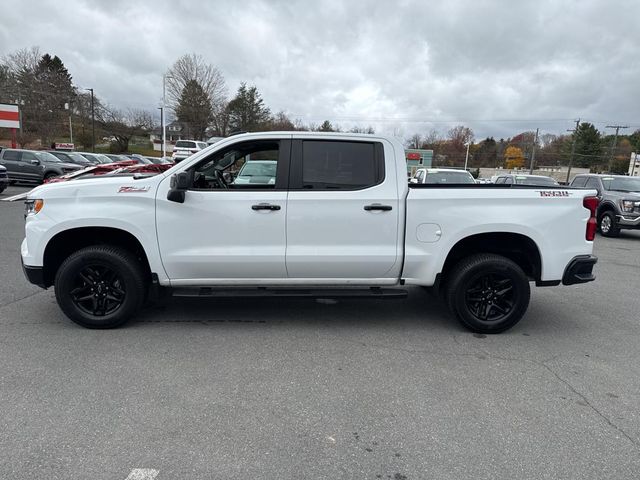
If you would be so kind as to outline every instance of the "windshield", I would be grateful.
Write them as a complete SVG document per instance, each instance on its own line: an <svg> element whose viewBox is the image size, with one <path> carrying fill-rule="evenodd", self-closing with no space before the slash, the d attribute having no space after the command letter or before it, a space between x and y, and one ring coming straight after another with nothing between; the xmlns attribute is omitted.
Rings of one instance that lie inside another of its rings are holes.
<svg viewBox="0 0 640 480"><path fill-rule="evenodd" d="M276 170L277 162L254 162L248 161L242 168L239 173L239 176L246 176L250 177L255 176L263 176L276 177Z"/></svg>
<svg viewBox="0 0 640 480"><path fill-rule="evenodd" d="M56 157L53 155L47 152L34 152L35 154L41 162L54 163L61 163L61 160Z"/></svg>
<svg viewBox="0 0 640 480"><path fill-rule="evenodd" d="M605 190L621 191L626 192L640 192L640 178L628 177L607 177L601 179Z"/></svg>
<svg viewBox="0 0 640 480"><path fill-rule="evenodd" d="M440 171L436 172L428 172L424 183L429 184L474 184L475 182L471 174L465 171Z"/></svg>
<svg viewBox="0 0 640 480"><path fill-rule="evenodd" d="M196 143L192 141L177 141L175 145L176 148L196 148Z"/></svg>
<svg viewBox="0 0 640 480"><path fill-rule="evenodd" d="M87 164L91 164L91 162L81 155L76 153L65 153L76 163Z"/></svg>
<svg viewBox="0 0 640 480"><path fill-rule="evenodd" d="M516 176L515 179L515 183L521 185L537 185L544 186L559 185L553 178L548 177L522 176Z"/></svg>

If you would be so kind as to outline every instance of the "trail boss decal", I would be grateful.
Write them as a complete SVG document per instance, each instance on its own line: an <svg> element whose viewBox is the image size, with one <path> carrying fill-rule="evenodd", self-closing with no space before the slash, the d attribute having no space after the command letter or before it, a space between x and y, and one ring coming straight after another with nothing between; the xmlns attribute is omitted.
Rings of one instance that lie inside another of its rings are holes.
<svg viewBox="0 0 640 480"><path fill-rule="evenodd" d="M538 191L541 197L568 197L572 195L573 194L567 191L557 190L544 190L542 191Z"/></svg>
<svg viewBox="0 0 640 480"><path fill-rule="evenodd" d="M150 187L148 186L123 186L119 188L118 193L144 193L148 191Z"/></svg>

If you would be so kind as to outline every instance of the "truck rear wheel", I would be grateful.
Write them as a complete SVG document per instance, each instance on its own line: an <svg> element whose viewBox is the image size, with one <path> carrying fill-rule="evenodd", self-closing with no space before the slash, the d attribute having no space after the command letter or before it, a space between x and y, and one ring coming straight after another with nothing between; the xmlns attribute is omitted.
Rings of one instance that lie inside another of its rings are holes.
<svg viewBox="0 0 640 480"><path fill-rule="evenodd" d="M458 263L447 277L446 300L450 310L464 326L475 332L492 334L502 332L512 327L522 318L528 307L530 296L529 280L521 268L514 262L502 256L493 254L479 254L465 258Z"/></svg>
<svg viewBox="0 0 640 480"><path fill-rule="evenodd" d="M86 328L100 329L115 328L125 323L141 306L145 298L146 282L142 267L134 255L123 249L106 245L98 245L84 248L70 255L58 269L55 280L55 293L58 304L63 311L72 321Z"/></svg>

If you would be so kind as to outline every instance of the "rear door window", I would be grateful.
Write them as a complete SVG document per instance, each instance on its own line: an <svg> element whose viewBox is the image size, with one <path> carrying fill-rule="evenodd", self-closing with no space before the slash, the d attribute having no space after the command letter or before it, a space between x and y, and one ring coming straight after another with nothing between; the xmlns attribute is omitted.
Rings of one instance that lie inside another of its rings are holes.
<svg viewBox="0 0 640 480"><path fill-rule="evenodd" d="M307 140L302 142L301 165L297 165L301 172L301 188L305 190L359 190L379 184L384 178L384 160L382 152L382 145L369 142L326 141Z"/></svg>
<svg viewBox="0 0 640 480"><path fill-rule="evenodd" d="M572 187L576 187L581 188L585 186L586 182L588 177L575 177L572 182L571 185Z"/></svg>
<svg viewBox="0 0 640 480"><path fill-rule="evenodd" d="M21 154L20 156L21 152L13 150L5 150L3 153L2 159L8 161L20 161Z"/></svg>

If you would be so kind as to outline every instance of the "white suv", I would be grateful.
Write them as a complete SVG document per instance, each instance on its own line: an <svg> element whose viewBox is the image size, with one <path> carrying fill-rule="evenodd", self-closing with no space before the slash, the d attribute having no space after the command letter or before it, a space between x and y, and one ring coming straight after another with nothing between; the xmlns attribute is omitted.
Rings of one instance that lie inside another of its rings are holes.
<svg viewBox="0 0 640 480"><path fill-rule="evenodd" d="M178 140L175 145L173 150L172 159L177 163L183 160L193 154L198 152L198 151L202 150L208 146L206 142L195 141L191 140Z"/></svg>

